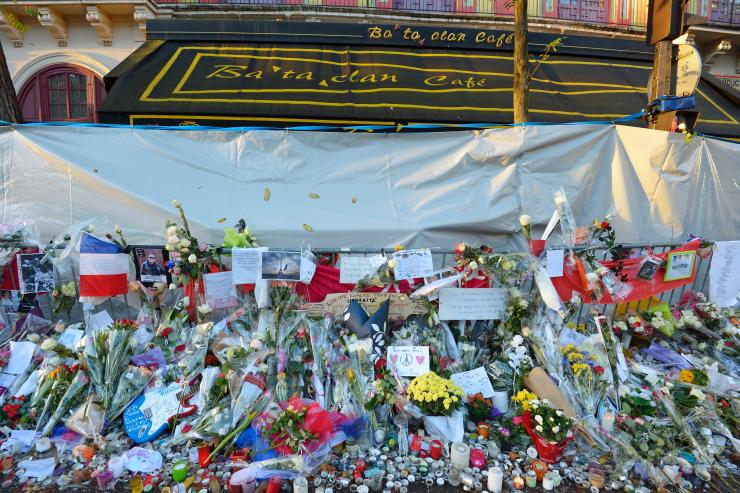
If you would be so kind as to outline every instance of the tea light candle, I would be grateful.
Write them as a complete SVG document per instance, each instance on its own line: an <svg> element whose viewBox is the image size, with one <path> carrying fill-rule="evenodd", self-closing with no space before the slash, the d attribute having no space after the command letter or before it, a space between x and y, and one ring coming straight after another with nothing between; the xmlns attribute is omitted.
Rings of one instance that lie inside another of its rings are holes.
<svg viewBox="0 0 740 493"><path fill-rule="evenodd" d="M308 482L305 477L299 476L294 480L293 485L293 493L308 493Z"/></svg>
<svg viewBox="0 0 740 493"><path fill-rule="evenodd" d="M601 421L601 426L604 430L608 432L612 432L614 427L615 420L615 416L612 412L607 410L602 416Z"/></svg>
<svg viewBox="0 0 740 493"><path fill-rule="evenodd" d="M479 423L477 427L477 432L479 436L479 438L482 437L486 440L489 436L489 432L490 430L488 424L483 423Z"/></svg>
<svg viewBox="0 0 740 493"><path fill-rule="evenodd" d="M543 477L542 484L542 488L547 491L549 491L553 490L554 486L554 484L551 473L547 472Z"/></svg>
<svg viewBox="0 0 740 493"><path fill-rule="evenodd" d="M468 445L460 442L456 442L451 445L451 462L453 466L458 468L463 469L469 466L470 458L470 449Z"/></svg>
<svg viewBox="0 0 740 493"><path fill-rule="evenodd" d="M438 440L432 440L430 444L430 454L429 454L432 459L437 460L441 459L442 455L442 442Z"/></svg>
<svg viewBox="0 0 740 493"><path fill-rule="evenodd" d="M531 470L527 472L526 477L526 485L531 488L532 488L536 487L537 483L537 477L535 472Z"/></svg>
<svg viewBox="0 0 740 493"><path fill-rule="evenodd" d="M502 491L503 479L503 470L499 467L491 467L488 472L488 477L487 484L488 490L492 493L499 493Z"/></svg>
<svg viewBox="0 0 740 493"><path fill-rule="evenodd" d="M531 466L533 471L536 475L538 481L542 481L545 474L549 469L547 465L544 461L538 459L538 460L533 461Z"/></svg>

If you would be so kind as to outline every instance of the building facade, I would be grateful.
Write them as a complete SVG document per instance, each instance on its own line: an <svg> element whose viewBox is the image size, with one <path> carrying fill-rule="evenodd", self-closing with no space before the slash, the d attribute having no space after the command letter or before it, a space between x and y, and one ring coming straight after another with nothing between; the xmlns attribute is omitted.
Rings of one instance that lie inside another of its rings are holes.
<svg viewBox="0 0 740 493"><path fill-rule="evenodd" d="M301 22L395 23L438 24L463 27L510 28L513 16L507 0L135 0L45 0L41 1L0 0L0 38L25 119L29 121L96 121L98 108L107 94L102 78L145 42L147 19L240 19ZM643 38L647 16L647 0L529 0L530 31L599 36L637 40ZM688 11L708 18L709 24L692 27L689 38L702 52L705 70L737 89L740 84L740 0L690 0Z"/></svg>

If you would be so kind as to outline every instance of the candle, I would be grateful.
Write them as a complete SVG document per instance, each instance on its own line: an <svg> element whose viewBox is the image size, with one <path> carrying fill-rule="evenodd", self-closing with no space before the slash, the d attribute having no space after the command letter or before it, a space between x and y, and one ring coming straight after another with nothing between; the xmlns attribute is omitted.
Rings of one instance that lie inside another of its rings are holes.
<svg viewBox="0 0 740 493"><path fill-rule="evenodd" d="M475 467L481 469L485 467L485 453L480 449L474 448L470 450L470 466Z"/></svg>
<svg viewBox="0 0 740 493"><path fill-rule="evenodd" d="M469 467L470 457L470 450L469 446L464 443L456 442L451 445L451 462L453 466L457 468L462 469Z"/></svg>
<svg viewBox="0 0 740 493"><path fill-rule="evenodd" d="M503 477L503 470L499 467L489 467L487 486L489 492L494 493L499 493L502 491Z"/></svg>
<svg viewBox="0 0 740 493"><path fill-rule="evenodd" d="M513 485L515 489L520 490L524 487L525 481L521 476L517 475L513 477Z"/></svg>
<svg viewBox="0 0 740 493"><path fill-rule="evenodd" d="M442 456L442 442L438 440L432 440L430 444L430 454L431 458L435 460L439 460Z"/></svg>
<svg viewBox="0 0 740 493"><path fill-rule="evenodd" d="M489 427L488 425L484 423L480 423L477 427L477 431L478 435L484 437L482 438L486 439L489 437Z"/></svg>
<svg viewBox="0 0 740 493"><path fill-rule="evenodd" d="M410 449L413 454L418 454L421 449L421 442L422 442L421 438L418 434L414 434L412 439L411 442Z"/></svg>
<svg viewBox="0 0 740 493"><path fill-rule="evenodd" d="M547 491L551 491L554 487L554 484L551 473L547 472L544 476L542 482L542 488Z"/></svg>
<svg viewBox="0 0 740 493"><path fill-rule="evenodd" d="M608 432L612 432L614 427L615 416L612 412L607 410L602 416L601 421L601 426L604 430Z"/></svg>
<svg viewBox="0 0 740 493"><path fill-rule="evenodd" d="M268 483L267 489L267 493L279 493L280 490L282 485L283 480L281 478L277 477L271 477Z"/></svg>
<svg viewBox="0 0 740 493"><path fill-rule="evenodd" d="M96 477L99 490L107 490L112 488L114 483L114 474L112 470L108 469L99 472Z"/></svg>
<svg viewBox="0 0 740 493"><path fill-rule="evenodd" d="M547 465L544 461L538 459L533 461L531 466L533 471L536 475L538 481L542 481L545 474L549 469Z"/></svg>
<svg viewBox="0 0 740 493"><path fill-rule="evenodd" d="M293 485L293 493L308 493L308 482L305 477L299 476L294 480Z"/></svg>
<svg viewBox="0 0 740 493"><path fill-rule="evenodd" d="M181 461L173 465L171 472L172 480L178 483L183 482L187 476L188 468L187 462Z"/></svg>
<svg viewBox="0 0 740 493"><path fill-rule="evenodd" d="M527 472L526 477L526 483L528 487L532 488L536 487L537 483L537 477L535 472L531 470Z"/></svg>

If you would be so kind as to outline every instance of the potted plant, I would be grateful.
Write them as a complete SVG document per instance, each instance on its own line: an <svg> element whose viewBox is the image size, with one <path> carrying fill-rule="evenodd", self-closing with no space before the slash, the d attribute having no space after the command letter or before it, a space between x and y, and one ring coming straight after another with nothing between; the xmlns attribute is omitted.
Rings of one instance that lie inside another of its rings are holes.
<svg viewBox="0 0 740 493"><path fill-rule="evenodd" d="M573 438L571 427L571 421L562 410L552 408L546 399L540 400L536 399L529 402L529 409L523 412L523 424L534 444L541 459L549 463L554 463L559 460L566 446Z"/></svg>
<svg viewBox="0 0 740 493"><path fill-rule="evenodd" d="M424 415L423 419L426 431L433 436L438 436L453 442L458 442L462 440L464 433L464 422L461 408L465 394L463 390L451 381L443 378L433 372L429 372L413 379L407 390L408 400L420 409Z"/></svg>

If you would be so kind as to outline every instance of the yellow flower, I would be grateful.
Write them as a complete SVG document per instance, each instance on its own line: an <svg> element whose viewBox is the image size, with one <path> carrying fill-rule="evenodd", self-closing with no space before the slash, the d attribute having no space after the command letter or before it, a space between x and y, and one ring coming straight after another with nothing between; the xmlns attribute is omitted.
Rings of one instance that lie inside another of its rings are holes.
<svg viewBox="0 0 740 493"><path fill-rule="evenodd" d="M693 383L694 379L694 374L692 371L688 370L681 370L680 374L679 375L679 380L682 382L689 383Z"/></svg>
<svg viewBox="0 0 740 493"><path fill-rule="evenodd" d="M453 402L458 402L458 397L457 397L454 396L449 399Z"/></svg>

